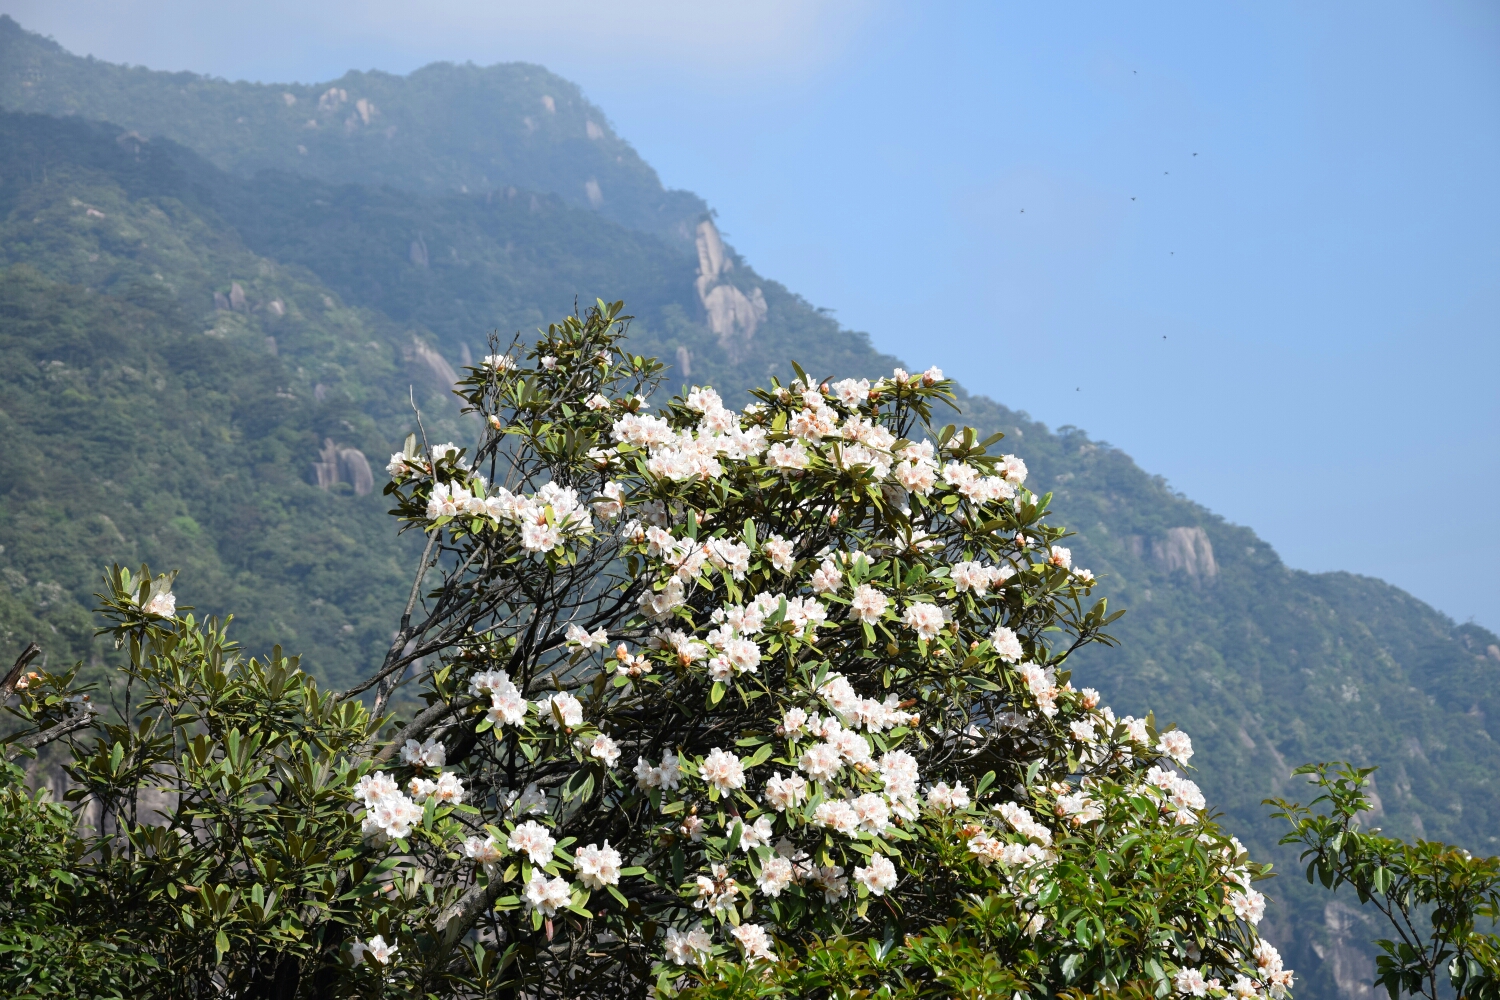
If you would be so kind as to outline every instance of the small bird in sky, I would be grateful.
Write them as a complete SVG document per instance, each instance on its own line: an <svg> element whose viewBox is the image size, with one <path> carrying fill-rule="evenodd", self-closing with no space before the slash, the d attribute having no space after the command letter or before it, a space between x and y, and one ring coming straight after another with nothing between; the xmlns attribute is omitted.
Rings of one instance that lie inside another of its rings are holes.
<svg viewBox="0 0 1500 1000"><path fill-rule="evenodd" d="M1020 211L1021 214L1024 214L1025 211L1023 207Z"/></svg>
<svg viewBox="0 0 1500 1000"><path fill-rule="evenodd" d="M1192 154L1195 158L1198 154L1196 151Z"/></svg>
<svg viewBox="0 0 1500 1000"><path fill-rule="evenodd" d="M1169 171L1164 171L1164 175L1170 174L1169 173Z"/></svg>

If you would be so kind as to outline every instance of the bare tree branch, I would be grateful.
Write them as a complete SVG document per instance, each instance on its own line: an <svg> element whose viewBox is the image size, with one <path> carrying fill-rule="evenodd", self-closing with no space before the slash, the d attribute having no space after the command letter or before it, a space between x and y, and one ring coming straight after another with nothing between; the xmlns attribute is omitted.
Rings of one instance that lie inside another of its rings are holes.
<svg viewBox="0 0 1500 1000"><path fill-rule="evenodd" d="M14 692L16 683L31 661L41 653L41 648L36 642L30 642L17 658L14 665L0 684L0 699L7 698Z"/></svg>

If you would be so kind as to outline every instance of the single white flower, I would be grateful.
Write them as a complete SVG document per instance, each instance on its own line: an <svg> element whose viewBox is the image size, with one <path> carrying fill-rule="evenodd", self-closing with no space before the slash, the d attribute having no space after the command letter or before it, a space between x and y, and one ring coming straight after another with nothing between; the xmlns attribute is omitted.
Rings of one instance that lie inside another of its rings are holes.
<svg viewBox="0 0 1500 1000"><path fill-rule="evenodd" d="M154 593L144 606L142 610L148 614L164 617L171 617L175 614L176 604L176 597L171 591Z"/></svg>
<svg viewBox="0 0 1500 1000"><path fill-rule="evenodd" d="M382 935L375 935L366 942L356 941L351 949L355 965L362 965L367 957L383 965L389 964L395 956L399 946L395 943L387 944Z"/></svg>

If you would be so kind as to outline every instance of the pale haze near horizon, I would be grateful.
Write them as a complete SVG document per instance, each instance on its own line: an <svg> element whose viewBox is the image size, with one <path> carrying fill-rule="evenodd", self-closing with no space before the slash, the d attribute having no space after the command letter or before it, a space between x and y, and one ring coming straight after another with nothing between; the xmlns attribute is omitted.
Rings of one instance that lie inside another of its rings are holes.
<svg viewBox="0 0 1500 1000"><path fill-rule="evenodd" d="M1292 567L1372 574L1408 590L1456 618L1500 630L1500 390L1500 7L1477 3L1076 7L1066 15L1014 5L567 3L264 3L232 10L186 2L0 2L0 10L76 52L111 61L268 82L329 80L352 68L407 72L431 61L533 61L577 82L669 185L705 196L729 240L754 266L918 367L937 363L968 387L1054 426L1076 425L1122 449L1191 498L1268 539Z"/></svg>

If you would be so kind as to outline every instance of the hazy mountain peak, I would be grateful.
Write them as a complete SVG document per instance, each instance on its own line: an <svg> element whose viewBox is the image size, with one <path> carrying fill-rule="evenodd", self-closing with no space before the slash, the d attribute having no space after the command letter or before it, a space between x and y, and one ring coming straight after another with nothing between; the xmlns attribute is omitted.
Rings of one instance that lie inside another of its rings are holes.
<svg viewBox="0 0 1500 1000"><path fill-rule="evenodd" d="M55 42L25 30L8 16L0 16L0 108L107 120L147 136L163 135L185 144L222 169L246 175L265 169L286 170L329 181L384 185L421 193L484 193L516 188L554 193L571 205L591 208L607 218L638 229L689 241L706 205L690 192L664 190L655 171L611 128L603 111L588 101L576 85L536 65L517 62L493 65L434 63L404 76L376 71L350 71L338 79L314 84L264 84L122 66L72 55Z"/></svg>

